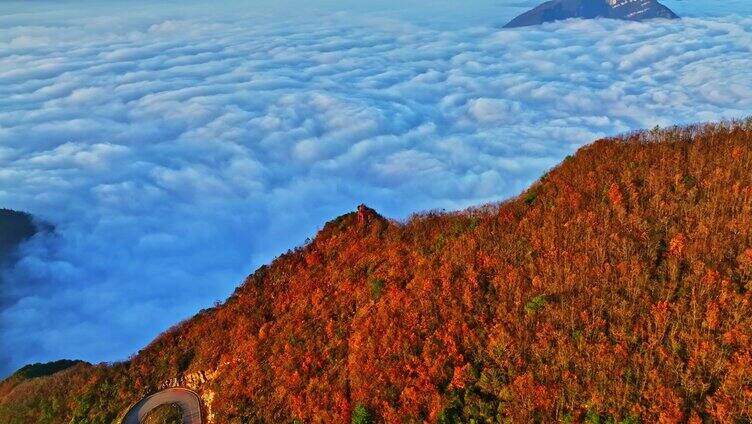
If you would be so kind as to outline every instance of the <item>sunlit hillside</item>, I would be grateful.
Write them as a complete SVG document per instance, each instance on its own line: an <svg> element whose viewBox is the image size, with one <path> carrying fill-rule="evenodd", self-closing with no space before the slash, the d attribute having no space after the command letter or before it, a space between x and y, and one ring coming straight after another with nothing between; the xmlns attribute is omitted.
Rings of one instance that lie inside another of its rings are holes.
<svg viewBox="0 0 752 424"><path fill-rule="evenodd" d="M110 423L135 401L175 378L201 393L207 416L217 423L407 423L588 422L653 423L752 422L752 121L646 131L594 142L563 162L516 199L455 213L423 212L403 222L391 221L366 207L328 222L310 243L284 254L249 277L226 302L173 327L125 363L92 367L82 364L47 377L9 379L0 385L0 423Z"/></svg>

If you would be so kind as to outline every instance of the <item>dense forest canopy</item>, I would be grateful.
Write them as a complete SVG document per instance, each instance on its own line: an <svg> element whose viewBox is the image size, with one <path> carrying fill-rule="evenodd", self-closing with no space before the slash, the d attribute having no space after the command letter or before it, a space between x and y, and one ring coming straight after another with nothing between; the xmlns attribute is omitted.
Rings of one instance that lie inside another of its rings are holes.
<svg viewBox="0 0 752 424"><path fill-rule="evenodd" d="M431 212L417 214L404 222L391 221L366 208L327 223L313 241L281 256L249 277L224 304L208 309L167 331L126 362L92 367L78 365L50 376L21 381L10 379L0 384L0 423L110 423L128 406L169 378L209 370L213 377L200 389L216 423L337 423L354 422L417 423L590 422L653 423L752 422L752 121L652 130L597 141L566 160L516 199L453 213Z"/></svg>

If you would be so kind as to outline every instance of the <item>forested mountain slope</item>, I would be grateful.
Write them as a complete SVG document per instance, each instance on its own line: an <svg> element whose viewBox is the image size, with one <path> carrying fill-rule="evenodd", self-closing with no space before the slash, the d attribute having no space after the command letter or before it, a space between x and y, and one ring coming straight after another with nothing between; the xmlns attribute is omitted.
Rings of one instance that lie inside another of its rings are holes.
<svg viewBox="0 0 752 424"><path fill-rule="evenodd" d="M752 410L752 122L715 124L637 133L593 143L566 160L517 199L455 213L421 213L403 222L392 222L365 208L327 223L312 242L276 259L250 276L224 304L205 310L163 334L127 362L93 367L78 366L53 375L0 386L0 423L43 422L109 422L143 394L154 391L162 380L210 369L212 377L201 390L216 423L369 422L606 422L751 422Z"/></svg>

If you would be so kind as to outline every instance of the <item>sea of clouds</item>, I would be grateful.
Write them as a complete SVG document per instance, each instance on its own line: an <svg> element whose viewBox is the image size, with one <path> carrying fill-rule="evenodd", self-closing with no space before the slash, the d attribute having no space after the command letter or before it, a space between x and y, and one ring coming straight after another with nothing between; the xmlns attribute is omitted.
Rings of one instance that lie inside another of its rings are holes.
<svg viewBox="0 0 752 424"><path fill-rule="evenodd" d="M0 206L25 210L56 226L54 236L39 236L24 246L24 259L6 271L0 314L0 376L25 363L67 357L96 361L125 359L167 327L227 296L249 271L311 237L324 222L365 202L387 216L401 218L425 209L456 209L513 196L577 148L601 136L658 125L743 117L752 114L752 18L745 14L642 23L603 20L566 22L515 30L499 29L510 17L535 2L509 2L504 19L486 17L453 22L449 13L432 20L417 13L342 11L331 5L319 12L254 14L253 6L227 12L169 7L113 12L99 5L87 11L15 4L0 15Z"/></svg>

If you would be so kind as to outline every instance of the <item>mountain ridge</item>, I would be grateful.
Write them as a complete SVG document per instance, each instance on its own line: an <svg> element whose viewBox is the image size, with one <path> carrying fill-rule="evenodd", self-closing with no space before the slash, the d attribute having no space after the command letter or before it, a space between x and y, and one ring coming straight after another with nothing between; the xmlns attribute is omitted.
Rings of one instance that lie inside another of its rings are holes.
<svg viewBox="0 0 752 424"><path fill-rule="evenodd" d="M210 369L213 377L199 389L214 422L350 422L427 422L510 421L725 422L752 419L752 238L752 175L752 121L642 131L594 142L561 163L515 199L452 213L426 212L400 222L386 219L366 207L328 222L311 242L288 252L250 275L224 303L205 310L168 330L126 362L74 368L14 385L0 382L0 421L12 424L24 422L110 422L131 403L158 388L161 381ZM49 421L38 421L54 400L57 408Z"/></svg>

